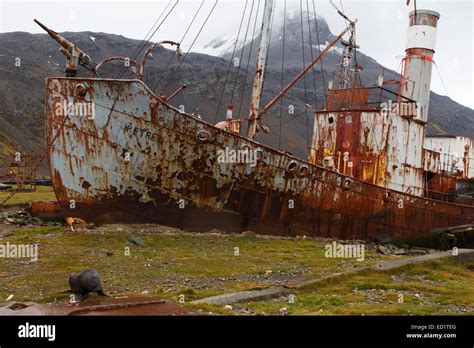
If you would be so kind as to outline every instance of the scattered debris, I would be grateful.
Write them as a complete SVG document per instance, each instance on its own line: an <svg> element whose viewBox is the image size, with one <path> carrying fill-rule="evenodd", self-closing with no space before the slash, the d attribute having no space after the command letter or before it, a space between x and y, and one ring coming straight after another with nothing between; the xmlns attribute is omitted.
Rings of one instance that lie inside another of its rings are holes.
<svg viewBox="0 0 474 348"><path fill-rule="evenodd" d="M237 305L233 305L235 306L231 306L233 311L240 314L250 315L254 315L256 314L249 309L248 308Z"/></svg>
<svg viewBox="0 0 474 348"><path fill-rule="evenodd" d="M451 305L453 304L442 307L440 311L443 312L454 313L458 314L463 313L474 313L474 307L470 306L460 305Z"/></svg>
<svg viewBox="0 0 474 348"><path fill-rule="evenodd" d="M391 240L390 236L389 236L385 234L380 234L376 236L372 239L378 244L388 244Z"/></svg>
<svg viewBox="0 0 474 348"><path fill-rule="evenodd" d="M66 217L65 220L70 227L72 232L74 229L73 224L83 224L87 223L83 220L79 218L75 217Z"/></svg>
<svg viewBox="0 0 474 348"><path fill-rule="evenodd" d="M376 250L377 252L382 254L385 255L406 255L407 253L407 251L405 249L399 248L392 244L388 244L384 245L377 245Z"/></svg>
<svg viewBox="0 0 474 348"><path fill-rule="evenodd" d="M213 229L209 231L209 234L211 235L218 236L222 236L220 235L224 234L221 230L215 229Z"/></svg>
<svg viewBox="0 0 474 348"><path fill-rule="evenodd" d="M241 236L244 237L255 237L258 235L255 232L251 231L245 231L241 233Z"/></svg>
<svg viewBox="0 0 474 348"><path fill-rule="evenodd" d="M50 225L54 226L61 225L61 223L57 221L49 221L42 218L36 217L31 216L27 209L22 208L22 209L14 211L6 211L0 212L0 223L21 226L37 225L39 224L45 226Z"/></svg>
<svg viewBox="0 0 474 348"><path fill-rule="evenodd" d="M145 242L139 237L133 236L128 239L128 242L142 248L146 246Z"/></svg>

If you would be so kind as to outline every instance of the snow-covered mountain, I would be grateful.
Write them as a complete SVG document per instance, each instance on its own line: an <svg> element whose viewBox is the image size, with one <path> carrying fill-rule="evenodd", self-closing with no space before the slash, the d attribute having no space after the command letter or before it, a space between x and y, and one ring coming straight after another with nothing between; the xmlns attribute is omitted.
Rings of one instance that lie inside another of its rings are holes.
<svg viewBox="0 0 474 348"><path fill-rule="evenodd" d="M227 34L221 37L217 37L206 44L200 48L193 50L198 53L206 54L212 56L221 57L227 54L232 54L237 41L236 51L240 50L244 45L243 38L237 39L235 34Z"/></svg>

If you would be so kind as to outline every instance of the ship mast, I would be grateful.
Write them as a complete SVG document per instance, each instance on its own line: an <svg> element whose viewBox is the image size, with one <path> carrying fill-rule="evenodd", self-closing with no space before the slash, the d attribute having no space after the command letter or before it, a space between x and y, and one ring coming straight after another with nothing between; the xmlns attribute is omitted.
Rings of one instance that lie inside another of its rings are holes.
<svg viewBox="0 0 474 348"><path fill-rule="evenodd" d="M262 93L264 79L264 75L267 62L269 45L270 45L270 34L274 0L265 0L265 6L263 16L262 26L260 40L260 45L257 57L256 72L254 81L248 124L247 137L250 139L254 139L258 125L259 110Z"/></svg>

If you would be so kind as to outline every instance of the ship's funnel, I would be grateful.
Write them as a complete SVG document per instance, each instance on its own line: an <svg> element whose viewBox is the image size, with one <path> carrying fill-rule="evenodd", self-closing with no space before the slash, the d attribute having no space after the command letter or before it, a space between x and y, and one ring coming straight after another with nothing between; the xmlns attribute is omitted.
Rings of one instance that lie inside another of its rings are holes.
<svg viewBox="0 0 474 348"><path fill-rule="evenodd" d="M229 104L227 108L227 112L226 117L227 120L232 120L233 118L233 112L234 106L231 104Z"/></svg>
<svg viewBox="0 0 474 348"><path fill-rule="evenodd" d="M430 94L431 76L432 72L433 58L435 50L437 27L438 21L440 17L440 13L430 10L418 10L411 12L409 16L409 25L407 38L406 53L404 60L404 70L403 74L404 78L402 90L402 95L417 102L418 112L418 118L423 121L427 122Z"/></svg>

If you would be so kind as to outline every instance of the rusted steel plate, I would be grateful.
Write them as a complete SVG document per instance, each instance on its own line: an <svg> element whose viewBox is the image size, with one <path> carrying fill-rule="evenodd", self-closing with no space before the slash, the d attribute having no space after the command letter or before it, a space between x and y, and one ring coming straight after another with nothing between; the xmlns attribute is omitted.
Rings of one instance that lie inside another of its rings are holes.
<svg viewBox="0 0 474 348"><path fill-rule="evenodd" d="M143 221L147 220L186 229L207 230L214 228L233 230L251 229L260 233L291 235L337 236L343 238L367 238L383 233L396 237L405 237L424 234L437 227L471 223L474 217L474 207L450 204L398 192L344 176L320 166L314 165L229 132L223 131L191 115L183 113L161 101L141 81L70 78L52 78L47 80L46 93L47 141L57 138L49 157L51 175L57 199L65 216L72 216L95 222ZM260 149L263 154L255 167L247 163L222 163L217 160L218 150L243 148ZM95 106L94 119L70 114L66 121L56 107L65 102L92 102ZM198 141L198 131L206 131L210 136L209 141ZM88 91L82 96L77 94L77 89ZM184 210L180 208L180 202L185 204ZM308 170L299 172L306 165Z"/></svg>
<svg viewBox="0 0 474 348"><path fill-rule="evenodd" d="M88 303L80 303L79 306L73 308L69 307L67 314L69 316L112 316L117 315L121 316L128 315L126 316L161 315L191 315L191 313L185 309L169 302L162 300L156 300L149 298L130 297L132 298L120 298L108 299L100 301L88 301Z"/></svg>
<svg viewBox="0 0 474 348"><path fill-rule="evenodd" d="M325 165L325 161L333 164L325 167L335 168L338 172L361 180L406 193L420 196L424 195L424 171L423 148L424 124L408 118L392 113L382 113L378 111L361 111L349 109L341 112L318 112L316 116L311 160L314 164Z"/></svg>
<svg viewBox="0 0 474 348"><path fill-rule="evenodd" d="M40 201L42 202L33 202L29 205L28 210L29 214L33 217L44 218L59 218L63 216L59 204L56 202L46 202Z"/></svg>
<svg viewBox="0 0 474 348"><path fill-rule="evenodd" d="M132 296L133 297L109 298L98 300L89 300L73 304L68 303L40 304L33 302L11 302L0 308L0 315L50 315L73 316L112 316L116 315L123 316L152 315L193 315L189 311L179 306L164 300L159 300L148 297L144 297Z"/></svg>

